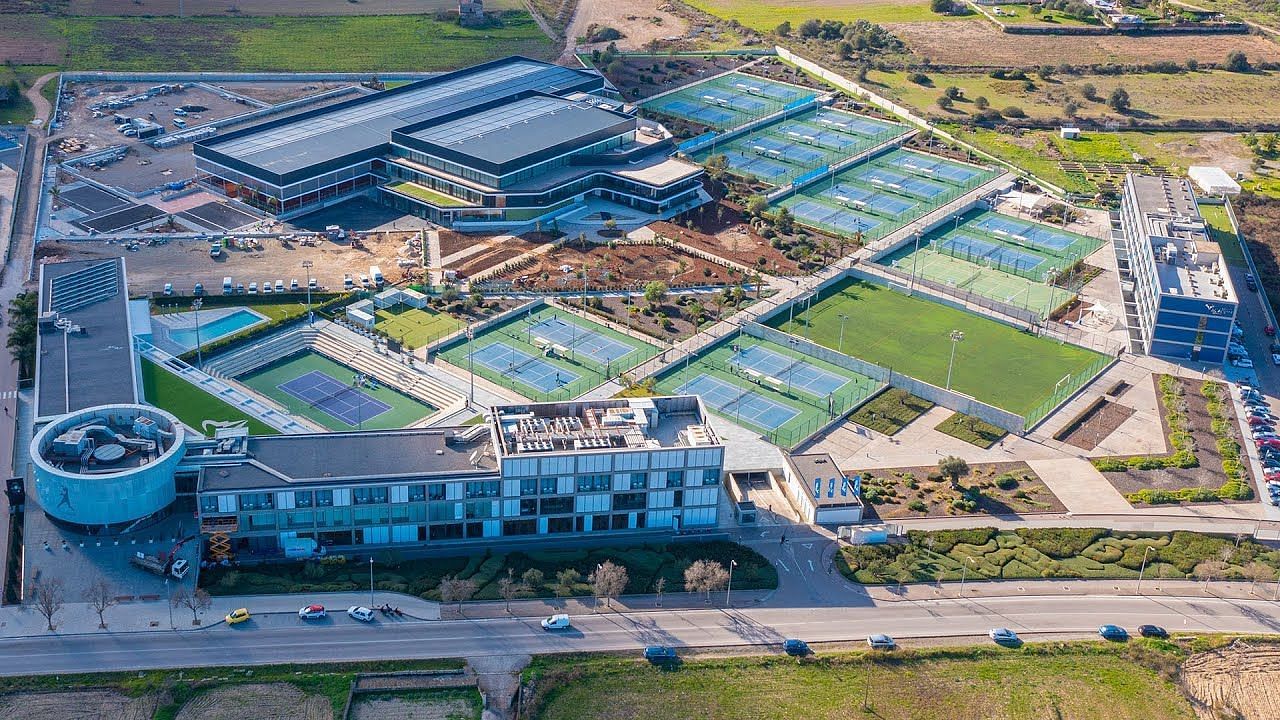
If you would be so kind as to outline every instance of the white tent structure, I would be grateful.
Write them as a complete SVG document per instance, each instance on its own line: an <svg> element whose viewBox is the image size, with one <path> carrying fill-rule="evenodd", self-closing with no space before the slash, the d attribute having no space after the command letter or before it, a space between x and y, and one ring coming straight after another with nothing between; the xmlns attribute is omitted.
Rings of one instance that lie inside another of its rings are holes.
<svg viewBox="0 0 1280 720"><path fill-rule="evenodd" d="M1209 195L1237 194L1241 192L1241 185L1230 177L1226 171L1219 167L1213 166L1190 166L1188 170L1188 177L1205 193Z"/></svg>

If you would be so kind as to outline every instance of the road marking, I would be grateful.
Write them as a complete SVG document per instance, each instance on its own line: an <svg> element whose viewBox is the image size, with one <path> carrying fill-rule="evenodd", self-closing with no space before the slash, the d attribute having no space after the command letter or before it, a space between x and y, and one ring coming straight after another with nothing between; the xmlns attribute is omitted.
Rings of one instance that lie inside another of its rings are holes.
<svg viewBox="0 0 1280 720"><path fill-rule="evenodd" d="M808 561L810 568L811 572L815 572L815 568L814 563L812 559L809 559Z"/></svg>
<svg viewBox="0 0 1280 720"><path fill-rule="evenodd" d="M805 549L810 550L814 549L814 544L812 543L803 543L802 545Z"/></svg>
<svg viewBox="0 0 1280 720"><path fill-rule="evenodd" d="M14 399L18 397L18 390L10 390L8 391L0 392L0 399Z"/></svg>
<svg viewBox="0 0 1280 720"><path fill-rule="evenodd" d="M780 560L775 560L778 566L782 568L785 572L790 572L790 570L787 565L786 565L779 559Z"/></svg>

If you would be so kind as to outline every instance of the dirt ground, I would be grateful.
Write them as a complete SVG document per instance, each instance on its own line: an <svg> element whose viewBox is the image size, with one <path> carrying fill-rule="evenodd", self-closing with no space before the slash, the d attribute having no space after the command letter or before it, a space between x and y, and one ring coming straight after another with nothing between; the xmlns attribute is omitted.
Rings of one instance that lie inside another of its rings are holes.
<svg viewBox="0 0 1280 720"><path fill-rule="evenodd" d="M1252 153L1245 147L1241 135L1226 133L1208 133L1198 136L1193 140L1182 140L1158 143L1157 147L1176 157L1188 159L1189 164L1210 164L1220 167L1233 176L1239 172L1251 174Z"/></svg>
<svg viewBox="0 0 1280 720"><path fill-rule="evenodd" d="M350 716L352 720L450 720L469 717L472 711L470 704L461 698L418 698L389 696L363 696L353 703Z"/></svg>
<svg viewBox="0 0 1280 720"><path fill-rule="evenodd" d="M248 717L257 720L330 720L334 713L329 699L318 695L307 695L295 686L284 683L249 684L215 688L198 696L185 704L176 716L176 720L241 720Z"/></svg>
<svg viewBox="0 0 1280 720"><path fill-rule="evenodd" d="M613 28L621 32L623 37L615 42L620 50L641 50L651 41L683 37L688 29L688 22L672 12L673 8L664 0L580 0L566 36L574 39L583 38L592 24ZM578 51L589 51L597 47L602 49L609 44L605 43L586 43L578 45Z"/></svg>
<svg viewBox="0 0 1280 720"><path fill-rule="evenodd" d="M148 720L153 716L157 704L155 696L149 695L133 698L112 690L83 690L78 692L20 693L0 696L0 718L12 718L25 717L44 720Z"/></svg>
<svg viewBox="0 0 1280 720"><path fill-rule="evenodd" d="M484 270L491 268L536 248L543 243L526 240L520 237L497 236L493 237L467 237L467 245L459 250L456 245L456 237L451 237L446 250L445 233L441 233L441 245L443 269L456 271L459 276L464 278ZM459 236L459 233L449 233L450 236Z"/></svg>
<svg viewBox="0 0 1280 720"><path fill-rule="evenodd" d="M709 58L689 57L666 57L660 56L625 57L620 60L620 68L615 71L605 71L606 76L627 99L642 99L686 85L740 67L745 61L737 57L723 56L713 56Z"/></svg>
<svg viewBox="0 0 1280 720"><path fill-rule="evenodd" d="M1097 407L1086 417L1080 420L1077 426L1064 436L1055 438L1066 443L1085 450L1092 450L1136 412L1133 408L1109 401L1105 401Z"/></svg>
<svg viewBox="0 0 1280 720"><path fill-rule="evenodd" d="M727 203L722 202L703 206L669 222L655 222L649 227L658 234L706 251L719 257L751 267L757 267L763 257L765 271L777 275L792 275L799 272L798 266L741 220L743 211ZM691 230L685 223L690 219L694 221L694 226Z"/></svg>
<svg viewBox="0 0 1280 720"><path fill-rule="evenodd" d="M904 467L870 470L872 478L863 482L864 489L878 489L877 495L885 501L871 504L874 515L882 519L983 514L999 515L1065 511L1065 507L1030 467L1022 462L972 464L969 474L961 477L959 483L962 488L979 487L983 494L974 513L961 512L951 506L951 501L959 496L948 481L927 479L938 472L937 466ZM1017 478L1017 485L1007 491L994 486L994 478L1007 473ZM909 503L919 500L928 507L923 511L910 509Z"/></svg>
<svg viewBox="0 0 1280 720"><path fill-rule="evenodd" d="M304 83L276 82L260 82L258 83L223 83L215 86L270 104L276 104L319 93L334 89L351 83L308 82ZM355 95L345 96L341 99L349 99Z"/></svg>
<svg viewBox="0 0 1280 720"><path fill-rule="evenodd" d="M725 267L702 259L689 256L672 249L646 245L621 245L612 249L605 245L591 245L587 249L565 246L534 258L533 265L508 272L497 278L517 282L518 287L554 290L574 290L582 288L581 270L586 266L588 287L596 289L642 284L652 280L660 280L673 287L677 285L721 285L730 283Z"/></svg>
<svg viewBox="0 0 1280 720"><path fill-rule="evenodd" d="M366 249L353 249L349 244L323 240L315 247L304 247L293 241L287 249L277 241L263 241L262 250L226 250L220 258L209 258L208 242L196 240L175 240L159 246L142 246L137 252L128 252L119 245L90 241L41 243L38 256L42 262L113 257L126 257L130 294L147 294L162 291L165 283L172 283L177 294L189 295L195 282L203 282L206 294L220 294L224 276L232 276L235 283L244 283L283 280L287 286L294 277L305 287L307 272L300 264L306 259L314 263L311 272L321 285L336 290L342 288L343 273L349 273L357 283L361 274L368 274L370 265L378 265L389 282L399 282L404 274L396 261L408 238L417 236L416 232L368 234L364 243Z"/></svg>
<svg viewBox="0 0 1280 720"><path fill-rule="evenodd" d="M1166 60L1182 63L1191 58L1208 62L1222 62L1228 53L1239 48L1252 60L1274 62L1280 59L1280 45L1263 36L1228 34L1221 35L1197 34L1163 36L1066 36L1005 34L986 22L924 22L888 24L888 28L906 43L915 55L943 65L1032 67L1045 64L1146 63Z"/></svg>
<svg viewBox="0 0 1280 720"><path fill-rule="evenodd" d="M1272 720L1280 717L1280 645L1249 643L1239 640L1230 646L1192 656L1182 665L1182 688L1201 705L1196 706L1198 717L1208 720L1229 717L1245 720Z"/></svg>
<svg viewBox="0 0 1280 720"><path fill-rule="evenodd" d="M119 0L70 0L68 14L94 16L147 16L178 15L180 2L187 16L209 15L216 16L319 16L420 14L442 9L457 9L457 4L452 0L239 0L232 2L225 0L135 0L126 3ZM519 2L497 1L490 0L485 6L500 8L517 7Z"/></svg>

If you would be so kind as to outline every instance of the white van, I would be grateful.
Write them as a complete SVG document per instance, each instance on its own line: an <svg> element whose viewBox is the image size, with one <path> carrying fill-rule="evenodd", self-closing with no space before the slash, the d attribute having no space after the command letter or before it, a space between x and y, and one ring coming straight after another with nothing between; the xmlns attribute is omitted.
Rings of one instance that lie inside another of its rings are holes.
<svg viewBox="0 0 1280 720"><path fill-rule="evenodd" d="M541 621L542 628L547 631L562 630L568 630L571 626L570 616L566 614L555 614Z"/></svg>
<svg viewBox="0 0 1280 720"><path fill-rule="evenodd" d="M369 276L374 285L381 288L385 283L385 279L379 266L375 265L371 265L369 268Z"/></svg>
<svg viewBox="0 0 1280 720"><path fill-rule="evenodd" d="M230 276L225 276L223 280L222 286L224 295L231 295L233 292L233 278Z"/></svg>

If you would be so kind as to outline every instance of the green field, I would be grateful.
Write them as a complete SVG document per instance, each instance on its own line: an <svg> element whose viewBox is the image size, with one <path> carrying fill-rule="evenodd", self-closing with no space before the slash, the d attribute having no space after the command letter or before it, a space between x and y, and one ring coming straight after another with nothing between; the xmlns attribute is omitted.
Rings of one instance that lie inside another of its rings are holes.
<svg viewBox="0 0 1280 720"><path fill-rule="evenodd" d="M1067 384L1074 387L1092 377L1087 372L1106 357L1086 349L1034 336L986 318L857 280L846 280L825 291L809 310L797 312L792 323L783 312L770 321L771 325L835 349L843 315L847 316L844 352L940 387L945 386L952 343L948 335L956 329L966 336L956 347L951 389L1016 414L1026 415L1054 395L1055 385L1067 375L1073 376Z"/></svg>
<svg viewBox="0 0 1280 720"><path fill-rule="evenodd" d="M578 656L567 658L536 658L526 673L540 690L540 711L531 716L537 720L619 720L637 718L743 720L844 720L867 717L882 720L1048 720L1054 718L1076 720L1191 720L1196 716L1176 685L1143 662L1157 667L1156 657L1177 659L1170 647L1136 640L1126 648L1100 644L1029 646L1011 650L993 647L899 651L886 655L821 653L816 659L799 663L785 656L690 660L671 672L643 665L639 659Z"/></svg>
<svg viewBox="0 0 1280 720"><path fill-rule="evenodd" d="M851 420L864 427L891 436L895 434L933 407L934 403L912 395L905 390L891 387L862 406L850 416Z"/></svg>
<svg viewBox="0 0 1280 720"><path fill-rule="evenodd" d="M53 66L31 65L0 65L0 87L7 87L12 82L16 81L20 91L26 91L39 76L58 70ZM9 124L24 125L34 119L34 107L25 95L19 94L0 104L0 125ZM55 79L44 88L47 89L51 86L56 89L57 83Z"/></svg>
<svg viewBox="0 0 1280 720"><path fill-rule="evenodd" d="M339 431L357 429L388 429L405 427L431 414L436 408L381 385L376 388L360 388L361 392L389 405L391 409L358 425L354 425L330 415L282 390L277 386L313 371L319 371L346 385L350 384L353 370L314 351L306 350L237 378L242 383L283 406L289 413L305 417L330 430Z"/></svg>
<svg viewBox="0 0 1280 720"><path fill-rule="evenodd" d="M47 62L58 61L67 70L169 71L421 71L448 70L514 54L550 59L557 49L526 12L509 12L502 27L468 29L424 15L312 17L51 17L40 15L5 15L0 40L40 46L41 50L28 53Z"/></svg>
<svg viewBox="0 0 1280 720"><path fill-rule="evenodd" d="M274 435L280 433L276 429L246 414L218 398L166 371L148 360L141 360L141 371L144 399L149 403L174 414L185 424L198 432L202 432L202 421L207 420L230 421L246 421L251 435Z"/></svg>
<svg viewBox="0 0 1280 720"><path fill-rule="evenodd" d="M419 348L462 327L464 323L450 315L426 309L419 309L401 305L389 308L381 309L376 312L375 329L388 335L410 348Z"/></svg>
<svg viewBox="0 0 1280 720"><path fill-rule="evenodd" d="M941 15L931 11L928 2L909 2L879 1L838 3L827 5L815 4L799 0L793 2L751 3L734 0L691 0L688 4L707 13L730 20L736 20L745 26L762 31L772 31L782 22L789 21L795 28L808 19L837 20L852 23L861 20L879 24L888 23L954 21L986 21L977 15L955 16Z"/></svg>

